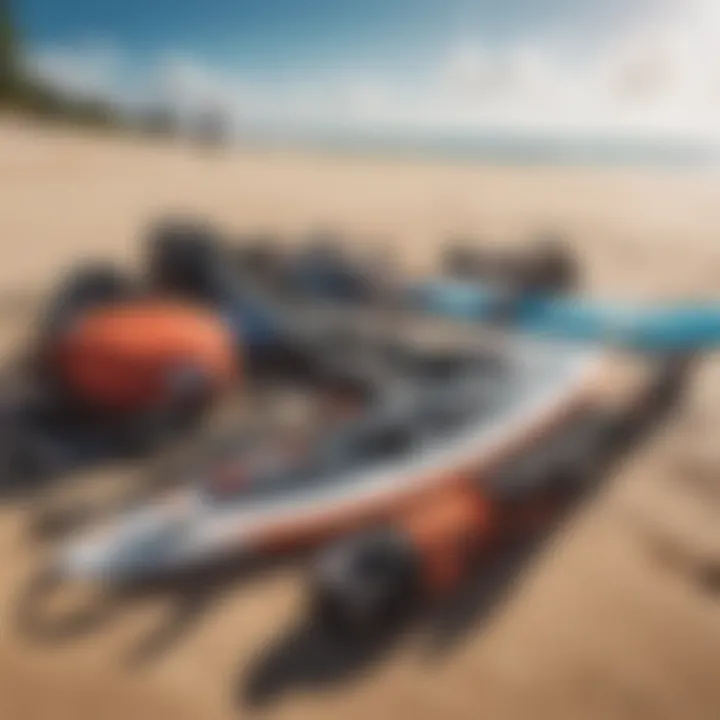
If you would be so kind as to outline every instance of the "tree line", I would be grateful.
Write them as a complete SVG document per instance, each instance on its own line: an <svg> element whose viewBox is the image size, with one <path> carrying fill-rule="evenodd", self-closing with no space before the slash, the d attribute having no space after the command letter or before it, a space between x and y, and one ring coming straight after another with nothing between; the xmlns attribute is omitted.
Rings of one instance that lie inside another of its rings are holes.
<svg viewBox="0 0 720 720"><path fill-rule="evenodd" d="M171 109L163 106L149 107L131 122L109 103L99 99L73 97L54 88L48 83L27 73L23 61L23 47L18 26L13 15L10 0L0 0L0 108L39 118L57 120L85 126L124 129L136 131L155 136L170 136L179 134L178 123ZM220 113L208 110L198 121L195 134L197 139L210 143L220 143L226 134L225 120Z"/></svg>
<svg viewBox="0 0 720 720"><path fill-rule="evenodd" d="M90 125L103 126L118 125L119 121L115 112L110 106L100 100L72 98L59 92L37 78L29 76L25 70L22 59L22 47L17 26L14 21L9 0L0 0L0 107L35 116L70 120Z"/></svg>

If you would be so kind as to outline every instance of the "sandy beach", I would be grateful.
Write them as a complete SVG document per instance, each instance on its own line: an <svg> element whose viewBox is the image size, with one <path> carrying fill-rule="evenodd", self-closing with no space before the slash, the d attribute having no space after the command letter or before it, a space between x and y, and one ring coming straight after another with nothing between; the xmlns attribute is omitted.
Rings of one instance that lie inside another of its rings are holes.
<svg viewBox="0 0 720 720"><path fill-rule="evenodd" d="M497 242L517 242L532 231L562 231L586 262L588 292L639 298L717 297L720 274L720 174L707 171L499 167L239 149L225 152L39 127L9 120L0 122L0 297L36 292L79 257L95 256L133 263L146 223L168 213L207 215L230 233L269 232L293 238L320 225L339 229L354 242L396 244L410 268L430 267L443 240L465 232ZM318 657L299 638L288 653L303 676L289 682L262 714L287 719L549 719L716 720L720 715L720 447L720 363L707 359L697 375L686 408L649 445L623 465L602 494L586 506L521 571L503 601L468 625L464 638L441 657L429 656L422 636L409 638L378 660L346 666ZM173 608L166 597L123 609L99 632L61 642L28 638L16 621L20 591L35 569L41 549L27 537L24 509L8 504L0 507L0 717L4 720L222 719L257 715L241 698L246 682L294 625L300 600L297 570L281 570L235 584L214 595L187 631L150 659L139 660L137 648ZM7 348L26 318L4 312L0 339Z"/></svg>

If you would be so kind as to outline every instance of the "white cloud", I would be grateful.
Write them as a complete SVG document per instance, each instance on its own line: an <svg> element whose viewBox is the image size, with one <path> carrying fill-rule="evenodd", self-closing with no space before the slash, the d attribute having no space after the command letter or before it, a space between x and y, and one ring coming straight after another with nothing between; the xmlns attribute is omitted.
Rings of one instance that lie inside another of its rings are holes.
<svg viewBox="0 0 720 720"><path fill-rule="evenodd" d="M28 55L25 59L26 70L63 92L77 97L115 97L120 89L120 80L124 62L122 54L113 44L102 40L87 40L71 47L63 46L54 46L44 47Z"/></svg>
<svg viewBox="0 0 720 720"><path fill-rule="evenodd" d="M310 77L301 82L259 80L218 71L199 60L175 53L160 54L145 76L145 83L123 81L129 74L121 54L106 44L88 44L72 49L47 49L33 56L37 72L60 87L77 93L111 95L128 104L149 98L160 99L176 108L185 119L207 106L222 108L239 128L248 124L270 128L352 128L363 131L390 129L409 132L484 131L494 130L555 135L612 134L621 135L720 139L720 6L713 0L686 1L677 7L675 15L650 19L596 50L570 55L548 40L527 41L491 48L466 39L447 49L432 71L412 77L356 74Z"/></svg>

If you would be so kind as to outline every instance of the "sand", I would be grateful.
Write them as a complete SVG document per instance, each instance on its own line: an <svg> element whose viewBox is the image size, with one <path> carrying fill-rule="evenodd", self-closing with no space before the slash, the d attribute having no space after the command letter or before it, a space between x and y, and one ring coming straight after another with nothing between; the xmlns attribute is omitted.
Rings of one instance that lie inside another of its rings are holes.
<svg viewBox="0 0 720 720"><path fill-rule="evenodd" d="M36 568L42 549L27 537L24 509L8 504L0 508L0 712L2 720L211 719L264 715L281 718L466 718L575 720L582 718L716 719L720 714L720 582L720 450L716 449L720 407L720 366L709 359L699 371L686 407L658 437L621 467L608 486L522 567L503 600L467 624L461 640L440 657L427 653L427 635L408 638L374 661L340 662L299 639L287 649L278 695L263 711L252 709L242 696L247 684L293 626L302 600L296 569L273 571L221 589L168 646L141 659L141 644L163 621L169 597L125 607L100 631L59 641L32 637L17 620L22 589ZM720 274L720 177L712 173L606 169L493 167L251 150L220 154L170 143L162 144L38 127L7 120L0 124L0 294L6 299L1 338L6 344L27 320L9 301L49 283L62 266L89 255L133 262L140 233L152 218L172 212L207 214L232 233L263 231L297 235L321 224L338 228L360 243L396 242L411 266L428 266L445 237L468 232L499 242L515 242L530 232L547 229L565 232L587 263L589 291L633 298L714 296Z"/></svg>

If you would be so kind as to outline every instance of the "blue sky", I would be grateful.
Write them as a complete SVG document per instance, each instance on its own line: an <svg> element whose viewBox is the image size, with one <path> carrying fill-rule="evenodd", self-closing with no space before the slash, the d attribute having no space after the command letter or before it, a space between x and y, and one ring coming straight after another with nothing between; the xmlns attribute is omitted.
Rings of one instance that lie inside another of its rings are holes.
<svg viewBox="0 0 720 720"><path fill-rule="evenodd" d="M562 35L567 43L595 41L669 3L658 0L225 0L23 0L18 5L20 20L32 45L67 44L99 39L119 45L142 60L169 49L198 56L223 67L259 73L332 67L422 67L452 43L469 35L495 48L523 37L544 33Z"/></svg>
<svg viewBox="0 0 720 720"><path fill-rule="evenodd" d="M186 107L205 100L223 104L240 121L320 122L433 127L481 127L521 124L537 129L633 126L640 132L649 123L683 131L715 126L715 84L720 83L720 54L714 49L720 29L716 0L15 0L32 61L41 74L71 91L103 92L129 101L131 97L169 95Z"/></svg>

